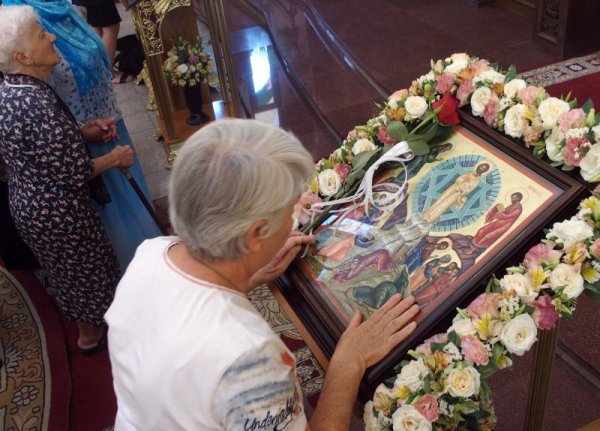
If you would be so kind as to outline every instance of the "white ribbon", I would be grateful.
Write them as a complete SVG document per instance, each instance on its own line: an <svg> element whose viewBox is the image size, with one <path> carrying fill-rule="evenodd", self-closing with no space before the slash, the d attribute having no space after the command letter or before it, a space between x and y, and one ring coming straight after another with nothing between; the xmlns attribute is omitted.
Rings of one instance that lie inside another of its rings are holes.
<svg viewBox="0 0 600 431"><path fill-rule="evenodd" d="M365 206L365 214L368 214L369 204L385 213L383 215L399 206L406 199L407 191L408 176L404 162L411 161L414 155L405 140L396 144L368 168L355 194L351 196L331 201L315 203L311 205L310 209L311 213L311 223L313 222L316 215L323 212L324 208L341 204L354 203L351 207L330 211L333 213L343 213L336 223L337 226L343 219L353 211L361 206ZM373 184L373 178L378 168L383 164L388 162L396 162L401 164L404 169L404 180L401 186L395 183L387 183ZM378 189L387 189L385 193L377 192Z"/></svg>

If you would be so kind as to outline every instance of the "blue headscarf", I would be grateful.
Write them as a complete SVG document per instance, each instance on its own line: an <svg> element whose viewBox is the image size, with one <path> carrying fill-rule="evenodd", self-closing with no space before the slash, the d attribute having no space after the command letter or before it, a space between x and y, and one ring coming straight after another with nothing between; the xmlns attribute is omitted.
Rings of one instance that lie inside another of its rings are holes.
<svg viewBox="0 0 600 431"><path fill-rule="evenodd" d="M77 12L68 0L3 0L3 5L29 5L40 15L41 19L40 25L47 31L56 36L55 46L60 52L63 58L69 65L74 75L80 94L84 95L92 89L96 87L110 69L110 62L103 44L99 37Z"/></svg>

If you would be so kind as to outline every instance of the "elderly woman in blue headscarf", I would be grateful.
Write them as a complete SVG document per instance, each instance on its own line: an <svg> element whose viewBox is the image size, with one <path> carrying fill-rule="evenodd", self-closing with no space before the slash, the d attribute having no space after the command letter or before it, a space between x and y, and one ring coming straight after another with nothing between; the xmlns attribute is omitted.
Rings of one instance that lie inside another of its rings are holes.
<svg viewBox="0 0 600 431"><path fill-rule="evenodd" d="M59 63L51 72L48 82L66 103L78 122L82 124L96 118L113 118L116 124L116 136L106 142L89 143L88 147L92 157L96 157L109 153L115 146L128 145L133 148L129 134L118 106L111 82L111 66L101 39L83 19L68 0L4 0L4 5L29 5L39 14L42 27L56 37L55 45L61 58ZM118 170L111 170L101 174L111 199L109 203L96 204L96 208L119 260L120 266L123 271L131 260L138 245L143 241L161 235L160 230L123 173ZM136 157L134 165L128 170L149 201L150 197L139 162Z"/></svg>
<svg viewBox="0 0 600 431"><path fill-rule="evenodd" d="M50 284L57 292L56 299L61 310L69 320L76 322L79 332L78 346L84 354L94 353L106 345L103 341L104 314L112 300L115 288L121 274L117 260L89 196L88 181L109 169L130 167L133 162L133 151L127 146L118 146L105 155L91 159L87 154L84 139L96 141L110 138L114 134L103 120L97 119L80 127L66 105L47 83L50 71L61 60L53 45L55 38L38 24L39 16L30 6L0 6L0 71L5 72L5 80L0 86L0 156L8 166L9 208L19 234L31 249L46 273Z"/></svg>

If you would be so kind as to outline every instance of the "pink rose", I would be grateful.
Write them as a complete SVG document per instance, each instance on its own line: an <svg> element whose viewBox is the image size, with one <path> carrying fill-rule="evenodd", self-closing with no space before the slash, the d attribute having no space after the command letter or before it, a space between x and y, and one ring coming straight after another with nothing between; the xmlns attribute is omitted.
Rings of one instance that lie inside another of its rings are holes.
<svg viewBox="0 0 600 431"><path fill-rule="evenodd" d="M546 294L534 300L531 304L535 309L532 315L532 317L536 325L540 329L550 329L554 328L559 317L559 312L555 308L551 301L551 297Z"/></svg>
<svg viewBox="0 0 600 431"><path fill-rule="evenodd" d="M461 338L461 347L464 357L472 362L477 365L486 365L489 361L489 357L484 345L476 336L472 335L467 335Z"/></svg>
<svg viewBox="0 0 600 431"><path fill-rule="evenodd" d="M528 105L532 105L536 101L538 92L538 88L534 86L530 86L520 89L517 94L519 99L525 104Z"/></svg>
<svg viewBox="0 0 600 431"><path fill-rule="evenodd" d="M306 225L310 222L311 216L310 209L312 204L322 202L318 195L310 192L306 192L301 195L299 199L294 206L293 212L293 216L298 222L300 226Z"/></svg>
<svg viewBox="0 0 600 431"><path fill-rule="evenodd" d="M471 302L467 308L467 310L471 316L478 319L482 317L487 315L491 317L495 317L499 316L498 307L498 303L501 297L501 295L493 293L484 293L479 295L475 300Z"/></svg>
<svg viewBox="0 0 600 431"><path fill-rule="evenodd" d="M567 112L560 114L558 118L558 122L561 130L564 132L572 128L579 128L585 126L586 115L582 109L578 108L579 109L573 109Z"/></svg>
<svg viewBox="0 0 600 431"><path fill-rule="evenodd" d="M483 115L485 123L492 126L498 112L499 103L499 99L495 92L492 92L489 100L487 104L485 105Z"/></svg>
<svg viewBox="0 0 600 431"><path fill-rule="evenodd" d="M379 129L377 136L378 140L384 144L385 145L393 145L397 142L387 134L387 127L383 126L382 125Z"/></svg>
<svg viewBox="0 0 600 431"><path fill-rule="evenodd" d="M456 96L459 101L459 106L465 106L468 102L468 97L473 93L474 89L474 84L472 79L463 80L457 91Z"/></svg>
<svg viewBox="0 0 600 431"><path fill-rule="evenodd" d="M414 406L415 406L416 410L431 423L437 420L439 415L438 404L437 398L433 394L428 394L421 397Z"/></svg>
<svg viewBox="0 0 600 431"><path fill-rule="evenodd" d="M566 144L564 150L564 160L568 165L575 166L579 166L582 159L585 155L589 149L590 144L586 134L578 137L575 136L566 138Z"/></svg>
<svg viewBox="0 0 600 431"><path fill-rule="evenodd" d="M447 333L439 333L427 339L420 345L416 349L417 352L426 355L431 355L431 343L442 343L444 344L448 342Z"/></svg>
<svg viewBox="0 0 600 431"><path fill-rule="evenodd" d="M352 168L350 164L344 164L338 163L334 165L333 170L337 173L340 178L340 182L344 183L346 179Z"/></svg>
<svg viewBox="0 0 600 431"><path fill-rule="evenodd" d="M441 94L448 92L454 84L454 78L451 76L447 74L443 74L437 77L436 91Z"/></svg>
<svg viewBox="0 0 600 431"><path fill-rule="evenodd" d="M590 252L594 258L595 257L596 259L600 259L600 238L596 240L595 241L590 247ZM600 186L597 186L597 188L600 187Z"/></svg>
<svg viewBox="0 0 600 431"><path fill-rule="evenodd" d="M524 258L525 267L531 270L543 264L554 264L559 263L562 255L562 252L558 250L554 250L554 243L541 243L529 249Z"/></svg>

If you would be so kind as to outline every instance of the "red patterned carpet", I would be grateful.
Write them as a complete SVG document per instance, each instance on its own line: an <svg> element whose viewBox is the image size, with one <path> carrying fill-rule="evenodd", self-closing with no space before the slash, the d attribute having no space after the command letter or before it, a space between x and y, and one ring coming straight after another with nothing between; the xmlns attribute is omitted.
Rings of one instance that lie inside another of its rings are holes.
<svg viewBox="0 0 600 431"><path fill-rule="evenodd" d="M60 322L52 304L33 274L26 271L16 271L12 274L0 266L0 429L8 431L34 430L38 431L63 431L68 429L69 406L71 383L65 345Z"/></svg>

